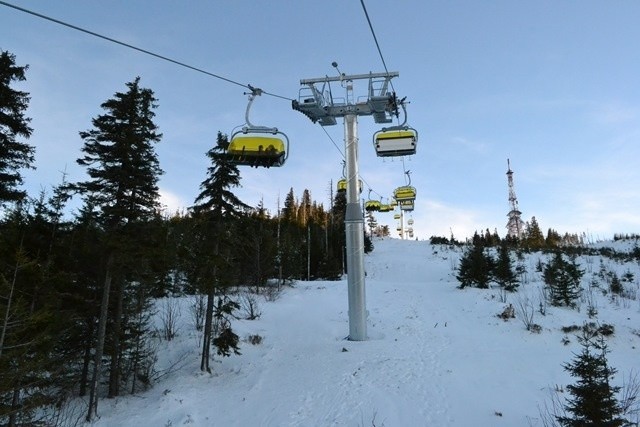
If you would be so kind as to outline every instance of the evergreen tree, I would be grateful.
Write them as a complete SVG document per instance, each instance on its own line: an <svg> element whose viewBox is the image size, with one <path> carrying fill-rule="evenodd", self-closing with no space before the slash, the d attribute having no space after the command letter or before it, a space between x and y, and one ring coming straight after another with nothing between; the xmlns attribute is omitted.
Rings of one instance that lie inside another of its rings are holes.
<svg viewBox="0 0 640 427"><path fill-rule="evenodd" d="M299 224L303 227L306 227L308 223L311 219L312 210L312 206L311 195L308 189L304 189L301 201L298 207L298 212L297 216Z"/></svg>
<svg viewBox="0 0 640 427"><path fill-rule="evenodd" d="M239 253L240 282L254 287L258 293L260 288L266 284L268 279L277 276L275 269L277 252L277 242L276 238L277 228L277 222L269 216L261 201L259 206L248 215L238 220L236 229L237 241L236 247Z"/></svg>
<svg viewBox="0 0 640 427"><path fill-rule="evenodd" d="M464 256L461 258L458 270L457 278L460 283L459 288L462 289L468 286L474 286L478 288L488 288L490 280L493 261L489 256L485 255L484 248L481 244L473 244L468 249Z"/></svg>
<svg viewBox="0 0 640 427"><path fill-rule="evenodd" d="M530 249L536 250L545 247L545 240L544 236L536 219L534 215L531 220L531 222L526 224L525 235L524 241L526 246Z"/></svg>
<svg viewBox="0 0 640 427"><path fill-rule="evenodd" d="M374 236L378 225L375 217L372 211L367 211L366 214L366 222L369 229L369 232L370 236Z"/></svg>
<svg viewBox="0 0 640 427"><path fill-rule="evenodd" d="M284 207L282 210L282 216L285 221L291 223L295 223L297 219L297 214L298 206L295 197L293 188L290 189L285 198Z"/></svg>
<svg viewBox="0 0 640 427"><path fill-rule="evenodd" d="M562 238L559 233L551 228L549 228L547 234L547 238L546 236L545 243L546 247L551 248L558 247L560 246L562 242Z"/></svg>
<svg viewBox="0 0 640 427"><path fill-rule="evenodd" d="M6 51L0 51L0 207L7 202L13 202L21 200L26 196L26 192L18 189L23 180L19 170L25 168L31 168L34 161L35 148L23 142L18 141L18 137L27 138L31 136L32 130L29 126L30 119L24 116L30 99L27 93L15 90L11 88L12 81L25 81L25 72L29 66L17 66L15 62L15 56Z"/></svg>
<svg viewBox="0 0 640 427"><path fill-rule="evenodd" d="M237 350L237 338L228 324L224 326L217 337L213 337L214 331L213 319L216 290L224 292L224 280L230 264L229 256L232 237L226 232L232 220L238 218L248 206L241 201L230 189L240 186L240 176L237 166L230 162L225 153L229 143L227 137L219 132L215 146L206 153L212 163L207 170L207 177L200 185L201 193L196 197L195 204L192 208L196 221L199 243L198 249L200 264L199 282L207 294L207 306L205 316L203 347L201 362L201 370L210 372L210 344L218 342ZM217 313L223 314L235 307L219 301ZM222 337L222 341L215 341ZM224 356L229 352L223 352Z"/></svg>
<svg viewBox="0 0 640 427"><path fill-rule="evenodd" d="M100 106L106 111L92 120L93 129L79 133L84 142L82 150L84 154L76 163L87 167L88 180L70 186L84 196L86 202L95 208L96 221L105 231L106 242L103 247L104 280L93 375L90 387L90 402L87 420L91 420L97 409L96 391L101 371L102 354L105 344L107 320L110 298L113 303L108 343L111 360L109 371L109 396L118 396L121 382L127 346L132 343L124 333L128 321L136 318L135 308L124 298L137 293L126 286L140 286L139 267L146 264L143 257L154 256L145 251L157 246L147 233L147 224L153 221L160 207L157 183L162 172L153 145L160 141L161 137L153 120L157 101L151 89L141 88L139 77L127 84L128 91L119 92ZM132 309L134 313L125 313L126 308Z"/></svg>
<svg viewBox="0 0 640 427"><path fill-rule="evenodd" d="M577 379L576 383L566 387L572 398L568 399L564 408L571 416L556 416L557 420L562 426L571 427L615 427L629 425L627 420L621 417L621 408L615 396L621 388L610 384L617 370L608 365L606 356L608 352L604 337L600 334L584 331L582 336L578 338L582 346L582 352L575 357L573 361L564 365L564 369Z"/></svg>
<svg viewBox="0 0 640 427"><path fill-rule="evenodd" d="M509 248L506 243L502 243L498 249L498 258L493 273L493 277L500 287L505 290L511 292L516 291L519 285L519 281L512 265Z"/></svg>
<svg viewBox="0 0 640 427"><path fill-rule="evenodd" d="M95 128L80 133L81 138L85 141L82 151L86 154L76 162L87 167L87 173L91 179L74 185L79 192L92 201L103 225L110 228L151 217L160 209L158 183L159 177L162 173L153 145L161 140L162 135L157 132L157 127L153 121L155 114L153 110L158 106L152 90L140 87L140 79L138 76L134 81L126 84L128 91L124 93L117 92L113 98L106 101L100 106L107 112L91 120Z"/></svg>
<svg viewBox="0 0 640 427"><path fill-rule="evenodd" d="M345 229L346 199L346 192L336 192L333 203L330 215L330 243L329 247L333 257L336 261L336 267L339 267L344 273L346 270L346 238Z"/></svg>
<svg viewBox="0 0 640 427"><path fill-rule="evenodd" d="M563 306L574 307L576 299L580 296L581 290L580 281L584 272L579 269L574 260L570 262L565 260L561 252L556 251L553 258L544 268L543 273L543 280L549 288L550 304L557 306Z"/></svg>
<svg viewBox="0 0 640 427"><path fill-rule="evenodd" d="M55 208L47 204L43 191L39 198L30 204L19 201L0 224L0 298L3 302L0 306L0 405L0 414L8 415L8 425L34 424L38 422L38 409L64 400L75 384L69 377L69 366L75 362L74 354L64 345L73 328L72 311L60 295L69 278L64 251L58 252L60 238L55 237L54 229L61 233L60 223L51 220L53 215L57 215L61 206Z"/></svg>

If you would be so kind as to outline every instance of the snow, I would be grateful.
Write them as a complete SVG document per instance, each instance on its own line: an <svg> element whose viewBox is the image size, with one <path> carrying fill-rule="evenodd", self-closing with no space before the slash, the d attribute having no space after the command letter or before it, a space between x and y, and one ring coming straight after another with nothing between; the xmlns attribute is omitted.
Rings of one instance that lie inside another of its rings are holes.
<svg viewBox="0 0 640 427"><path fill-rule="evenodd" d="M98 402L99 418L90 424L97 427L128 426L147 427L176 426L543 426L539 410L549 401L552 390L575 382L561 367L581 350L575 335L563 333L560 328L592 321L615 325L615 335L608 338L610 364L619 370L614 381L621 385L624 376L640 367L640 270L637 262L623 264L603 257L605 267L621 276L627 271L634 272L634 281L627 284L637 299L613 299L596 289L597 318L589 319L584 300L578 309L547 307L546 316L536 311L533 321L542 327L540 334L527 331L518 311L515 318L505 321L497 316L508 305L529 296L537 311L541 277L534 267L540 258L544 263L548 255L534 253L525 255L526 273L518 293L507 295L507 302L501 302L498 290L458 289L454 273L463 250L419 241L388 239L374 241L375 250L365 258L369 340L360 342L348 341L347 281L301 281L285 289L278 299L270 302L259 296L261 315L257 320L236 320L232 327L241 338L259 334L263 339L257 346L243 340L240 356L215 357L212 374L200 372L200 340L189 314L190 297L181 298L178 336L173 340L160 342L158 370L176 365L147 392ZM583 283L585 288L600 268L599 257L579 257L584 272ZM614 244L634 247L627 242L608 242Z"/></svg>

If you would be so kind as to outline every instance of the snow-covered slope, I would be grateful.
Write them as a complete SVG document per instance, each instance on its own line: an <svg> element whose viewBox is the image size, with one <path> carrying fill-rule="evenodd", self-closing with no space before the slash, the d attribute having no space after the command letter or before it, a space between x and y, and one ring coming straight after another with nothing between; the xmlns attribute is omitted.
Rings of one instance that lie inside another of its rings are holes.
<svg viewBox="0 0 640 427"><path fill-rule="evenodd" d="M598 317L589 320L584 303L581 310L548 307L546 317L537 312L533 321L543 327L539 334L528 332L520 318L504 321L497 317L508 303L538 298L540 279L534 265L542 255L533 253L524 261L528 272L519 292L508 296L507 303L501 302L498 290L458 289L454 274L462 250L430 245L427 241L375 240L375 250L365 258L369 341L348 342L347 289L346 280L331 282L298 282L271 303L259 298L262 315L257 321L238 320L233 327L242 338L257 334L263 338L259 346L243 342L242 355L215 359L212 376L199 371L199 339L189 316L189 298L182 298L179 335L174 341L161 343L158 370L177 362L178 367L159 380L150 391L133 396L99 401L99 417L94 426L373 426L542 426L539 409L549 398L551 389L574 382L562 368L580 348L574 336L563 333L559 328L591 321L614 324L616 332L609 340L610 364L620 370L615 380L621 384L624 374L640 366L640 301L614 299L596 292ZM607 267L622 274L629 269L640 279L638 264L622 265L605 260ZM598 271L600 262L584 258L585 284ZM631 285L638 295L638 278Z"/></svg>

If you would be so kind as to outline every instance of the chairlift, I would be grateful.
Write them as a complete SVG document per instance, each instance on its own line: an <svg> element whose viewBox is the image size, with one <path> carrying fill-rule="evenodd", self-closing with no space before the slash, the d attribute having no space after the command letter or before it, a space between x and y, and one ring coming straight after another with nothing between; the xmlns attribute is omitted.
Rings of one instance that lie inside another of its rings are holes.
<svg viewBox="0 0 640 427"><path fill-rule="evenodd" d="M413 200L405 200L400 202L400 209L403 211L409 211L409 212L414 210L415 204Z"/></svg>
<svg viewBox="0 0 640 427"><path fill-rule="evenodd" d="M233 132L228 146L226 150L226 155L231 162L237 165L246 165L256 167L278 167L283 165L288 157L289 149L289 140L287 136L276 128L261 126L256 126L251 123L249 119L249 113L255 97L261 95L263 90L249 86L251 90L245 116L246 124L239 129Z"/></svg>
<svg viewBox="0 0 640 427"><path fill-rule="evenodd" d="M416 189L413 187L408 185L399 187L394 190L394 199L402 205L402 202L413 202L416 197Z"/></svg>
<svg viewBox="0 0 640 427"><path fill-rule="evenodd" d="M371 199L371 189L369 189L369 194L368 199L365 203L364 205L365 211L370 212L379 212L382 205L382 202L378 200Z"/></svg>
<svg viewBox="0 0 640 427"><path fill-rule="evenodd" d="M347 180L343 178L344 179L340 179L337 183L337 192L340 193L346 192L347 188Z"/></svg>
<svg viewBox="0 0 640 427"><path fill-rule="evenodd" d="M380 207L379 212L388 212L393 211L394 207L392 205L388 204L381 204Z"/></svg>
<svg viewBox="0 0 640 427"><path fill-rule="evenodd" d="M367 200L365 203L365 210L368 212L377 212L381 210L382 203L380 201L376 200Z"/></svg>
<svg viewBox="0 0 640 427"><path fill-rule="evenodd" d="M404 121L401 125L392 127L385 128L374 133L373 140L376 153L378 157L393 157L411 155L416 154L418 136L418 132L414 129L406 125L406 108L403 102L401 105L405 116Z"/></svg>
<svg viewBox="0 0 640 427"><path fill-rule="evenodd" d="M346 178L341 178L337 183L337 191L338 193L342 193L347 191L347 186L348 182ZM362 193L363 183L362 185L362 180L358 180L359 189L359 193Z"/></svg>

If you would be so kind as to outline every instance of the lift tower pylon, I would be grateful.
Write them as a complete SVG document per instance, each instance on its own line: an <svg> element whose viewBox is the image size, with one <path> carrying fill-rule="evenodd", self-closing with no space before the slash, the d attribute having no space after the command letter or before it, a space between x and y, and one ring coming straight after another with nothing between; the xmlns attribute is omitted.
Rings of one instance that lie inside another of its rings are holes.
<svg viewBox="0 0 640 427"><path fill-rule="evenodd" d="M338 71L339 76L304 79L299 82L302 86L298 100L291 101L293 109L302 112L315 123L325 126L337 125L336 118L342 117L344 121L345 154L347 186L345 222L349 317L349 339L355 341L363 341L367 339L366 317L367 319L365 288L364 259L364 217L360 208L358 182L359 178L358 157L357 116L373 116L375 123L390 123L398 113L398 106L395 94L388 90L392 78L398 76L399 72L374 73L354 75L346 75ZM356 99L353 94L353 83L357 80L369 80L367 95ZM330 84L338 82L345 91L345 98L335 96ZM335 61L332 65L337 69Z"/></svg>
<svg viewBox="0 0 640 427"><path fill-rule="evenodd" d="M518 207L518 203L514 188L513 176L513 172L510 167L510 160L507 158L508 168L507 175L508 179L509 201L510 210L508 214L507 232L508 237L521 238L524 232L524 223L521 217L521 213Z"/></svg>

